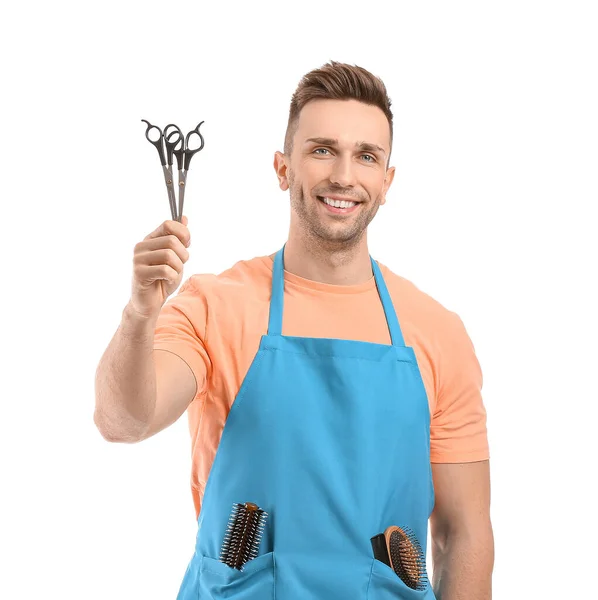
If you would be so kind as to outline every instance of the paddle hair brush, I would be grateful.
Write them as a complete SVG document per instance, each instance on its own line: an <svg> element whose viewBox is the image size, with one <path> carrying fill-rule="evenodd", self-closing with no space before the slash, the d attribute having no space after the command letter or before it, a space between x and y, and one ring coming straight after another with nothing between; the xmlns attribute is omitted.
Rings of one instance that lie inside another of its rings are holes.
<svg viewBox="0 0 598 600"><path fill-rule="evenodd" d="M415 535L409 528L394 526L390 526L385 530L384 535L390 561L390 565L396 573L407 586L415 590L421 591L426 589L428 583L425 566L425 555Z"/></svg>
<svg viewBox="0 0 598 600"><path fill-rule="evenodd" d="M268 514L253 503L247 502L243 504L235 503L232 509L221 549L220 561L235 569L242 571L245 563L257 557L263 531Z"/></svg>

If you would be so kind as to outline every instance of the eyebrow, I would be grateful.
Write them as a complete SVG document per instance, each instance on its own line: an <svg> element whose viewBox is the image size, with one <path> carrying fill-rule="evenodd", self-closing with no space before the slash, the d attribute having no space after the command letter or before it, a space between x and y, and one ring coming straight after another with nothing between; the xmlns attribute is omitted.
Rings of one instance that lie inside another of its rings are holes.
<svg viewBox="0 0 598 600"><path fill-rule="evenodd" d="M386 154L385 150L381 147L375 144L367 142L356 142L355 146L357 149L374 153L378 152L385 156ZM312 142L326 146L337 147L338 145L338 140L336 139L320 137L315 137L313 138L309 138L305 140L305 144Z"/></svg>

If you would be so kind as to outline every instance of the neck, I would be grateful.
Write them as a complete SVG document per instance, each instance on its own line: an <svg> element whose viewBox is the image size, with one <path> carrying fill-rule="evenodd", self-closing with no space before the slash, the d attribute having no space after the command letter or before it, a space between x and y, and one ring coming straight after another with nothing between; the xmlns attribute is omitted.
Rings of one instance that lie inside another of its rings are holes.
<svg viewBox="0 0 598 600"><path fill-rule="evenodd" d="M285 247L284 258L285 270L303 278L318 282L336 285L352 285L364 283L372 277L372 268L367 243L367 237L365 231L362 238L354 245L317 243L300 235L295 235L291 233Z"/></svg>

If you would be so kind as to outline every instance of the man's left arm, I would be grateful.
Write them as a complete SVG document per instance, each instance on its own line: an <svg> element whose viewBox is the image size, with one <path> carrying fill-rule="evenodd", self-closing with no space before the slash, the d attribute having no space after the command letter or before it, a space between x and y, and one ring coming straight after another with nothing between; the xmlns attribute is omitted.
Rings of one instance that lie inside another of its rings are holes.
<svg viewBox="0 0 598 600"><path fill-rule="evenodd" d="M494 559L493 533L490 519L490 494L489 451L486 424L486 413L482 397L483 375L472 342L460 317L453 312L437 329L439 353L436 357L437 395L431 422L431 454L432 472L435 495L435 506L430 519L432 550L432 581L437 600L491 600L491 581Z"/></svg>
<svg viewBox="0 0 598 600"><path fill-rule="evenodd" d="M490 515L490 487L489 460L468 463L432 463L432 470L435 493L435 506L430 518L433 572L432 583L437 600L488 600L492 599L491 582L494 560L494 543Z"/></svg>

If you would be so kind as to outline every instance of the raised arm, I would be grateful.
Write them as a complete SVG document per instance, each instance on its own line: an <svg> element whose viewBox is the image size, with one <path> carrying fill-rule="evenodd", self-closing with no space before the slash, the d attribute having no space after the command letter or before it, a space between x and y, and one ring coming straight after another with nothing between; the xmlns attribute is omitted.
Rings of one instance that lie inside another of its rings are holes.
<svg viewBox="0 0 598 600"><path fill-rule="evenodd" d="M173 353L153 349L155 322L141 319L128 304L123 313L122 322L101 359L96 372L96 406L94 414L94 421L103 437L108 441L133 443L146 439L174 423L184 412L195 396L197 388L195 377L186 362Z"/></svg>
<svg viewBox="0 0 598 600"><path fill-rule="evenodd" d="M131 299L123 311L121 323L97 366L95 382L96 401L94 422L105 439L115 442L135 442L145 439L171 424L180 417L196 394L197 384L193 371L183 359L172 353L154 349L154 333L161 309L169 295L174 292L182 280L183 266L188 259L189 232L186 226L187 219L183 216L183 222L166 221L134 248L134 272Z"/></svg>

